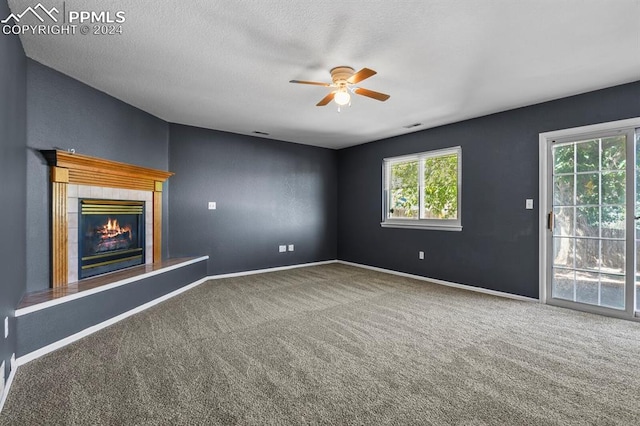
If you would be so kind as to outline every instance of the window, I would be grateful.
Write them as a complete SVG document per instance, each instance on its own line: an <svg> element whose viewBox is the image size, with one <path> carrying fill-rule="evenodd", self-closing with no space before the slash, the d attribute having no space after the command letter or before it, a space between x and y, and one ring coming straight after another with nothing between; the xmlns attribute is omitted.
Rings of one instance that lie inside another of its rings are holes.
<svg viewBox="0 0 640 426"><path fill-rule="evenodd" d="M383 194L383 227L417 228L461 231L461 147L426 152L410 155L385 159L383 167L384 183Z"/></svg>

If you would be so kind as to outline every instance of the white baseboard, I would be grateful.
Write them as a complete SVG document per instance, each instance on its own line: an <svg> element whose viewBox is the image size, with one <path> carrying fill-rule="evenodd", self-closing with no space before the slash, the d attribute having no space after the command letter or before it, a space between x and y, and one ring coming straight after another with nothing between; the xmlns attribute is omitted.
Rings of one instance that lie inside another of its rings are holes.
<svg viewBox="0 0 640 426"><path fill-rule="evenodd" d="M225 278L235 277L299 268L333 263L338 262L335 260L325 261L271 268L210 276L205 277L193 283L189 284L174 291L137 307L105 321L85 329L72 335L43 347L37 350L21 356L17 360L17 366L23 365L46 354L63 347L120 321L128 317L140 312L189 290L207 281Z"/></svg>
<svg viewBox="0 0 640 426"><path fill-rule="evenodd" d="M377 271L434 283L438 284L517 300L538 302L538 299L487 289L420 276L372 266L339 260L324 261L247 271L208 276L165 295L105 321L100 323L18 358L16 362L17 366L23 365L28 362L85 337L135 314L147 309L195 287L207 281L228 278L252 275L327 264L338 263Z"/></svg>
<svg viewBox="0 0 640 426"><path fill-rule="evenodd" d="M135 314L147 309L193 288L207 281L287 270L306 267L337 263L376 271L401 276L457 288L501 297L530 302L538 302L538 299L487 289L430 278L372 266L339 260L324 261L255 270L208 276L135 308L110 319L93 326L18 358L17 360L13 359L11 372L5 385L4 392L0 401L0 412L4 405L12 382L18 367L107 327Z"/></svg>
<svg viewBox="0 0 640 426"><path fill-rule="evenodd" d="M431 278L407 273L361 264L339 260L337 262L342 264L376 271L415 279L429 282L441 285L477 292L491 295L501 297L513 299L521 301L534 302L538 303L539 299L503 292L468 285L450 282L438 279Z"/></svg>
<svg viewBox="0 0 640 426"><path fill-rule="evenodd" d="M3 392L0 396L0 413L1 413L9 393L10 388L16 373L18 367L16 363L15 354L13 354L11 358L10 369L11 367L10 373L5 384ZM4 370L0 373L4 375Z"/></svg>
<svg viewBox="0 0 640 426"><path fill-rule="evenodd" d="M137 313L141 312L164 301L176 296L201 284L209 280L206 277L187 285L167 294L107 320L98 324L94 325L72 335L43 347L35 351L19 357L16 361L18 366L23 365L46 354L63 347L80 339L118 322Z"/></svg>
<svg viewBox="0 0 640 426"><path fill-rule="evenodd" d="M285 266L254 270L245 271L233 273L223 274L208 276L207 279L212 280L252 275L293 269L305 267L316 266L334 263L340 262L337 260L327 260L329 261L324 261L301 264L298 264Z"/></svg>

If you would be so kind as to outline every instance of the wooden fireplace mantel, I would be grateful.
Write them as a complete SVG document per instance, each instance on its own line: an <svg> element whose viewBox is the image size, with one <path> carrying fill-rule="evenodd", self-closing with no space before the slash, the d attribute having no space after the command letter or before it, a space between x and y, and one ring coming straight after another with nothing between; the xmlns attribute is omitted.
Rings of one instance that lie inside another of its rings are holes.
<svg viewBox="0 0 640 426"><path fill-rule="evenodd" d="M153 192L153 262L160 262L162 250L161 246L162 222L162 193L163 183L175 173L159 170L58 150L41 150L43 155L51 169L52 249L52 265L51 284L54 288L68 285L68 243L67 200L68 184L86 185L147 191Z"/></svg>

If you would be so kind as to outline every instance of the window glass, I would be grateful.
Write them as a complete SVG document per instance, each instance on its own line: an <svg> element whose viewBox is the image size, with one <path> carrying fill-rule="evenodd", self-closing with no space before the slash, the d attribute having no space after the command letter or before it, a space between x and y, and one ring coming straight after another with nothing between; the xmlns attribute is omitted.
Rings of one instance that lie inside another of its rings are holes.
<svg viewBox="0 0 640 426"><path fill-rule="evenodd" d="M458 158L457 154L433 157L429 157L424 160L423 199L423 206L421 218L425 219L456 219L458 214Z"/></svg>
<svg viewBox="0 0 640 426"><path fill-rule="evenodd" d="M384 212L382 226L437 228L447 227L451 230L461 230L460 206L461 194L461 151L460 147L432 151L385 159L384 164L385 181L383 204Z"/></svg>
<svg viewBox="0 0 640 426"><path fill-rule="evenodd" d="M418 184L419 174L419 165L418 160L391 164L390 200L388 218L413 218L417 219L419 208L419 188Z"/></svg>

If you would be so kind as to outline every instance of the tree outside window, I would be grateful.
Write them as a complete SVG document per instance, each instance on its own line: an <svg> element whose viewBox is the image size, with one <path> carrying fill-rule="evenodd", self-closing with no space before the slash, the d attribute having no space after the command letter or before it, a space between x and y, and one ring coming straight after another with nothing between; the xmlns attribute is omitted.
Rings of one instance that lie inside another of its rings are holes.
<svg viewBox="0 0 640 426"><path fill-rule="evenodd" d="M390 158L385 160L385 214L382 226L419 227L453 226L461 228L459 211L460 197L460 183L461 149L457 147L449 149L427 152L407 156Z"/></svg>

